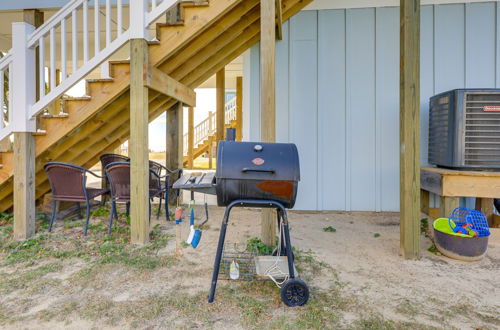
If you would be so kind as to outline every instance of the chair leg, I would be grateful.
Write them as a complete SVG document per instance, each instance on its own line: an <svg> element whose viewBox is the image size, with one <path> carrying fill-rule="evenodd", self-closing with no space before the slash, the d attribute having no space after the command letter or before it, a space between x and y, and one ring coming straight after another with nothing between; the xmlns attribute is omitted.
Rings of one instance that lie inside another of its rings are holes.
<svg viewBox="0 0 500 330"><path fill-rule="evenodd" d="M113 215L115 211L116 207L116 204L113 200L111 203L111 209L109 221L107 233L109 235L111 232L113 221ZM129 205L127 202L127 206Z"/></svg>
<svg viewBox="0 0 500 330"><path fill-rule="evenodd" d="M79 202L76 202L77 208L77 214L79 219L82 219L83 217L82 213L81 212L81 207Z"/></svg>
<svg viewBox="0 0 500 330"><path fill-rule="evenodd" d="M161 212L162 200L163 196L160 196L159 199L160 200L157 213L157 219L158 221Z"/></svg>
<svg viewBox="0 0 500 330"><path fill-rule="evenodd" d="M127 202L126 205L126 216L128 217L130 214L130 202Z"/></svg>
<svg viewBox="0 0 500 330"><path fill-rule="evenodd" d="M165 195L165 212L166 220L168 221L170 220L169 213L169 197L168 193L169 189L168 190L168 185L166 186Z"/></svg>
<svg viewBox="0 0 500 330"><path fill-rule="evenodd" d="M48 232L51 232L53 224L55 220L56 216L56 202L54 199L52 202L52 213L49 225Z"/></svg>
<svg viewBox="0 0 500 330"><path fill-rule="evenodd" d="M112 209L112 213L114 216L116 220L118 220L118 216L117 212L116 203L114 202L112 202L113 206Z"/></svg>
<svg viewBox="0 0 500 330"><path fill-rule="evenodd" d="M86 219L84 231L84 236L87 236L89 222L90 212L90 201L86 201Z"/></svg>

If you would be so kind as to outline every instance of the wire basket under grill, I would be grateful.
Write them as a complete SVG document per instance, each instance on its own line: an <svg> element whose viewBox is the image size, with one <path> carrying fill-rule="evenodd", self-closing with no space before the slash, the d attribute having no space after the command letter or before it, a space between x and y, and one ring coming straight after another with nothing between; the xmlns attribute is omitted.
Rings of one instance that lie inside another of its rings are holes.
<svg viewBox="0 0 500 330"><path fill-rule="evenodd" d="M223 250L218 279L223 280L232 280L229 275L231 263L235 260L239 266L239 278L236 280L245 281L264 280L256 275L255 261L254 258L258 255L257 251L246 251L246 244L230 243L226 243Z"/></svg>

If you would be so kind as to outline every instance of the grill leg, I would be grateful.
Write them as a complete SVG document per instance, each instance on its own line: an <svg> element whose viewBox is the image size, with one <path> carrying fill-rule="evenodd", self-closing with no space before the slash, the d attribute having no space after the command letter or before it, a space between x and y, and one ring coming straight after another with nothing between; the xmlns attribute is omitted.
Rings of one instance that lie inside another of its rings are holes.
<svg viewBox="0 0 500 330"><path fill-rule="evenodd" d="M212 279L211 286L209 294L208 302L211 303L214 301L216 287L219 271L220 265L224 244L227 227L230 212L233 205L231 204L226 208L220 231L220 233L214 266L213 274Z"/></svg>
<svg viewBox="0 0 500 330"><path fill-rule="evenodd" d="M293 256L292 247L290 239L289 228L288 220L286 210L281 208L280 212L282 217L283 224L283 228L285 239L286 248L288 265L290 277L291 279L295 278L294 270L293 265Z"/></svg>

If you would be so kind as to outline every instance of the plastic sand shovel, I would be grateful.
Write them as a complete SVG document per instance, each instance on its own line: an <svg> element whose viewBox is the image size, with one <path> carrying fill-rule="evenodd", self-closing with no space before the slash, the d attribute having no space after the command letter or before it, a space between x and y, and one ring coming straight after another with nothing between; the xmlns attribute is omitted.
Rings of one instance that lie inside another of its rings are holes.
<svg viewBox="0 0 500 330"><path fill-rule="evenodd" d="M194 231L193 238L191 244L193 248L196 248L198 245L201 239L202 234L202 230L200 229L195 229ZM202 227L208 220L208 205L206 201L205 202L205 207L206 219L201 223L200 227ZM205 196L205 201L206 199L206 194Z"/></svg>
<svg viewBox="0 0 500 330"><path fill-rule="evenodd" d="M190 230L189 235L186 241L187 244L191 244L193 240L195 232L194 225L194 206L195 202L193 198L190 202L190 221L189 226L190 224Z"/></svg>

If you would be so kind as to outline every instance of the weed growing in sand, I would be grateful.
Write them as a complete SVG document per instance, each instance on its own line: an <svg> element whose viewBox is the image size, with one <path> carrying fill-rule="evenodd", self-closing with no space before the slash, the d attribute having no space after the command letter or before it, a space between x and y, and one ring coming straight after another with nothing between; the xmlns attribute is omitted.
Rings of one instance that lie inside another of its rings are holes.
<svg viewBox="0 0 500 330"><path fill-rule="evenodd" d="M336 232L336 229L330 226L323 228L323 231L328 232Z"/></svg>
<svg viewBox="0 0 500 330"><path fill-rule="evenodd" d="M47 264L24 272L9 274L3 274L2 279L0 283L0 292L3 294L7 294L15 290L33 288L34 284L42 279L46 275L49 273L59 272L62 268L62 264L58 262Z"/></svg>
<svg viewBox="0 0 500 330"><path fill-rule="evenodd" d="M374 233L373 237L374 236L376 238L380 237L382 235L379 233Z"/></svg>

